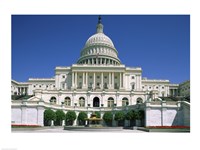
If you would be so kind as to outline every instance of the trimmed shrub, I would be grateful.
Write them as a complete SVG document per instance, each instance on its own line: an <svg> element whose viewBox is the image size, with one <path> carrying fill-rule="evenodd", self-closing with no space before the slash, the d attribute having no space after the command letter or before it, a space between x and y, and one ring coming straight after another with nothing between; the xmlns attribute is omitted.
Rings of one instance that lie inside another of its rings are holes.
<svg viewBox="0 0 200 150"><path fill-rule="evenodd" d="M66 113L65 120L66 125L73 125L74 120L77 118L75 111L69 111Z"/></svg>
<svg viewBox="0 0 200 150"><path fill-rule="evenodd" d="M111 126L112 126L113 114L110 112L105 112L103 116L103 120L105 121L106 125Z"/></svg>
<svg viewBox="0 0 200 150"><path fill-rule="evenodd" d="M47 126L51 126L51 121L56 119L56 116L54 111L50 109L46 109L44 112L44 125Z"/></svg>
<svg viewBox="0 0 200 150"><path fill-rule="evenodd" d="M97 118L101 118L100 112L99 111L95 111L96 116Z"/></svg>
<svg viewBox="0 0 200 150"><path fill-rule="evenodd" d="M85 121L87 121L85 119L87 118L87 114L84 112L80 112L78 116L79 125L85 125Z"/></svg>
<svg viewBox="0 0 200 150"><path fill-rule="evenodd" d="M130 110L126 113L125 118L127 120L135 120L136 115L134 110Z"/></svg>
<svg viewBox="0 0 200 150"><path fill-rule="evenodd" d="M123 111L119 111L115 113L115 117L113 118L117 121L120 121L125 119L125 113Z"/></svg>
<svg viewBox="0 0 200 150"><path fill-rule="evenodd" d="M56 114L55 125L61 126L62 125L62 121L65 120L65 114L62 110L58 110L54 113Z"/></svg>
<svg viewBox="0 0 200 150"><path fill-rule="evenodd" d="M144 111L142 110L140 110L135 113L136 115L135 114L135 119L140 120L144 119Z"/></svg>

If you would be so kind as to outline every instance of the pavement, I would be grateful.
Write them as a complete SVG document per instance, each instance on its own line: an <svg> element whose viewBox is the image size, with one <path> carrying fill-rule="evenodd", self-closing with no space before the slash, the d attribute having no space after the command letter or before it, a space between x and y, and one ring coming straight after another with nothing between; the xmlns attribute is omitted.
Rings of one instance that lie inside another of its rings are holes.
<svg viewBox="0 0 200 150"><path fill-rule="evenodd" d="M96 132L102 133L103 132L107 132L111 133L109 132L116 133L144 133L144 131L136 130L125 129L121 130L94 130L88 131L87 129L86 131L82 130L82 131L64 130L64 127L41 127L37 128L12 128L12 133L81 133Z"/></svg>

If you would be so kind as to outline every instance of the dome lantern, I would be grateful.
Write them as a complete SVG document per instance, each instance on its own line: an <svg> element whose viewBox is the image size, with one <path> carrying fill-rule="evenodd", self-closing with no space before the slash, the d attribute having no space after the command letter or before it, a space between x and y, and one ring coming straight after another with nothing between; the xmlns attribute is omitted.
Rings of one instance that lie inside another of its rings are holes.
<svg viewBox="0 0 200 150"><path fill-rule="evenodd" d="M97 33L103 33L103 25L101 23L101 16L99 16L98 20L97 29Z"/></svg>

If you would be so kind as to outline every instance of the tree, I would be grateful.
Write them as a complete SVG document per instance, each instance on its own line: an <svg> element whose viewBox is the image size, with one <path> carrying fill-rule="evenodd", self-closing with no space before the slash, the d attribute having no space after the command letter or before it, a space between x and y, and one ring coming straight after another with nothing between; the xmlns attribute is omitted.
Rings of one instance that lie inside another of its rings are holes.
<svg viewBox="0 0 200 150"><path fill-rule="evenodd" d="M113 115L111 112L105 112L103 116L103 119L109 127L110 126L112 125Z"/></svg>
<svg viewBox="0 0 200 150"><path fill-rule="evenodd" d="M65 114L62 110L58 110L54 113L56 114L55 125L62 125L62 121L65 120Z"/></svg>
<svg viewBox="0 0 200 150"><path fill-rule="evenodd" d="M87 118L87 114L84 112L80 112L78 116L79 125L85 125L85 119Z"/></svg>
<svg viewBox="0 0 200 150"><path fill-rule="evenodd" d="M54 111L50 109L46 109L44 112L44 125L47 126L51 126L51 121L54 120L55 120L56 116Z"/></svg>
<svg viewBox="0 0 200 150"><path fill-rule="evenodd" d="M74 120L77 118L75 111L68 111L66 114L65 118L66 124L67 125L73 125Z"/></svg>
<svg viewBox="0 0 200 150"><path fill-rule="evenodd" d="M101 118L100 112L99 111L95 111L96 116L97 118Z"/></svg>
<svg viewBox="0 0 200 150"><path fill-rule="evenodd" d="M142 120L144 117L144 111L142 110L138 110L140 111L137 111L135 115L135 119L140 120Z"/></svg>
<svg viewBox="0 0 200 150"><path fill-rule="evenodd" d="M125 113L123 111L119 111L115 113L115 116L114 118L117 122L118 120L118 126L124 126Z"/></svg>
<svg viewBox="0 0 200 150"><path fill-rule="evenodd" d="M135 118L135 111L134 110L130 110L126 113L125 118L127 120L134 120Z"/></svg>

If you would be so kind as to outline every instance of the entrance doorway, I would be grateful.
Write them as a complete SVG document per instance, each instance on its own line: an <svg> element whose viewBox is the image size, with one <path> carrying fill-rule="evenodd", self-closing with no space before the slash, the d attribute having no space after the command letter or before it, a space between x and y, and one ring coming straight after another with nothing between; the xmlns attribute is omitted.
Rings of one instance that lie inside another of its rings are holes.
<svg viewBox="0 0 200 150"><path fill-rule="evenodd" d="M93 107L99 107L100 101L99 103L99 98L98 97L94 97L93 102Z"/></svg>

